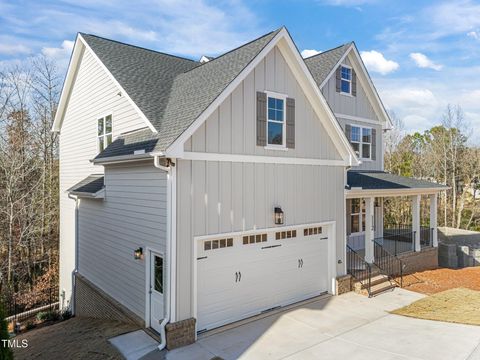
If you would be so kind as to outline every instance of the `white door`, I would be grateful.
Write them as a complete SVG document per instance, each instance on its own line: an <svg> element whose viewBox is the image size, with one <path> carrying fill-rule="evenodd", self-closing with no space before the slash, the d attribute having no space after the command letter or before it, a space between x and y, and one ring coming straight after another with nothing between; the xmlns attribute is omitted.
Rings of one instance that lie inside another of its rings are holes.
<svg viewBox="0 0 480 360"><path fill-rule="evenodd" d="M251 236L247 234L229 239L214 238L198 242L197 259L197 331L207 330L239 320L278 307L316 296L328 290L328 244L327 229L313 233L304 235L304 228L299 228L294 232L289 230L290 237L282 237L282 230L267 234L258 241L258 234L254 241L250 241ZM231 240L232 246L221 247L221 240ZM214 241L219 243L213 246Z"/></svg>
<svg viewBox="0 0 480 360"><path fill-rule="evenodd" d="M161 328L160 325L164 317L164 262L161 254L154 252L150 252L150 287L149 291L150 301L150 327L160 333Z"/></svg>

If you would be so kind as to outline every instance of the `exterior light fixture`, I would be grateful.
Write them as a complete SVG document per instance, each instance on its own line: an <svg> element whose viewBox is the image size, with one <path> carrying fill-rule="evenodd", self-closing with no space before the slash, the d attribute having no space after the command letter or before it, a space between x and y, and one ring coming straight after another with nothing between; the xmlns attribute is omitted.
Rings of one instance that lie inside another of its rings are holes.
<svg viewBox="0 0 480 360"><path fill-rule="evenodd" d="M143 259L143 249L144 248L141 247L137 248L134 252L134 258L135 260L139 260Z"/></svg>
<svg viewBox="0 0 480 360"><path fill-rule="evenodd" d="M275 207L274 210L274 220L275 224L279 225L284 224L284 213L280 207Z"/></svg>

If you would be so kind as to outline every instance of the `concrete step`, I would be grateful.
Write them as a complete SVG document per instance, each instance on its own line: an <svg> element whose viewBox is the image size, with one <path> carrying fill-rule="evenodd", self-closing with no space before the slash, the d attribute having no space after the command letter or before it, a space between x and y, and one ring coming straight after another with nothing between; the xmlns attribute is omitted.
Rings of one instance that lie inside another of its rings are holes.
<svg viewBox="0 0 480 360"><path fill-rule="evenodd" d="M384 292L395 289L396 287L396 285L391 283L389 281L387 282L381 283L371 287L370 296L376 296Z"/></svg>
<svg viewBox="0 0 480 360"><path fill-rule="evenodd" d="M375 276L372 276L371 281L371 286L377 285L386 282L390 282L387 276L382 274L379 274ZM368 287L368 283L364 283L366 284L361 284L361 288L364 289L365 289Z"/></svg>

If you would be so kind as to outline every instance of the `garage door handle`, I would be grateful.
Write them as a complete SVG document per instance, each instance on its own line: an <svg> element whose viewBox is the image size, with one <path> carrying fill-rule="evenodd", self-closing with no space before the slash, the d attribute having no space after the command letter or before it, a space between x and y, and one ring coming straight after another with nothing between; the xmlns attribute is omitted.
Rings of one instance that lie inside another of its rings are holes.
<svg viewBox="0 0 480 360"><path fill-rule="evenodd" d="M239 272L239 280L238 280L240 283L241 279L241 275L242 277L241 272Z"/></svg>
<svg viewBox="0 0 480 360"><path fill-rule="evenodd" d="M236 277L235 282L238 282L238 278L239 276L237 271L235 274Z"/></svg>

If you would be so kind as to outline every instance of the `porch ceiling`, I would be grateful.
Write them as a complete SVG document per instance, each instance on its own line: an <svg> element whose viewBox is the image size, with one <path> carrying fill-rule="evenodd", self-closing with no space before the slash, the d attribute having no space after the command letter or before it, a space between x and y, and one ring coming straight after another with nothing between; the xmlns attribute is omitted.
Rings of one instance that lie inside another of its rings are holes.
<svg viewBox="0 0 480 360"><path fill-rule="evenodd" d="M432 182L413 178L400 176L381 171L356 171L352 170L347 172L347 184L346 191L347 197L368 196L396 196L422 194L428 194L437 193L448 188L447 186Z"/></svg>

